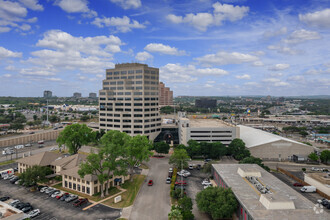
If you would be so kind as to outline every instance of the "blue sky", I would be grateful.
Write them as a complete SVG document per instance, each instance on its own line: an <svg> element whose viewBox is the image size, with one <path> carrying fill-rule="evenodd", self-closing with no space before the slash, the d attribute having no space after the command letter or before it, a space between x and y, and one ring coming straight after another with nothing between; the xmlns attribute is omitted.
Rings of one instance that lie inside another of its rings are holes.
<svg viewBox="0 0 330 220"><path fill-rule="evenodd" d="M174 95L208 95L215 96L238 95L269 95L278 96L301 95L330 95L330 0L225 0L221 1L199 0L55 0L40 1L36 0L0 0L0 96L42 96L43 90L51 90L55 96L72 96L73 92L81 92L85 97L90 92L98 92L105 77L105 69L114 67L115 63L132 62L141 62L160 69L160 79L174 91Z"/></svg>

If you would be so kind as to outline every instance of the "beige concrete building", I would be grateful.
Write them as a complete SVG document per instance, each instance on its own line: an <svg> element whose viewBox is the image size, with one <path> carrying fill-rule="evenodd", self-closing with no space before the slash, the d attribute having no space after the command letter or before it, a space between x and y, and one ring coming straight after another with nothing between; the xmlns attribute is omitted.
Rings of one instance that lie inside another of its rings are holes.
<svg viewBox="0 0 330 220"><path fill-rule="evenodd" d="M62 176L62 187L72 190L90 195L100 192L100 184L96 175L87 175L83 178L80 177L78 173L80 163L86 160L87 155L83 154L77 154L65 157L64 155L58 153L50 152L44 152L28 157L22 158L17 160L18 164L18 172L21 173L25 172L26 169L35 165L43 166L47 166L51 168L55 175ZM128 176L112 176L109 183L110 183L109 188L125 182L129 178L129 174ZM105 189L105 183L104 186Z"/></svg>
<svg viewBox="0 0 330 220"><path fill-rule="evenodd" d="M329 196L330 196L330 176L326 173L308 173L304 175L304 181L309 184L316 187L317 189L326 194Z"/></svg>
<svg viewBox="0 0 330 220"><path fill-rule="evenodd" d="M325 211L321 213L314 210L315 204L306 198L298 192L256 164L212 164L212 172L216 185L223 188L231 188L238 202L238 208L236 212L237 219L244 220L282 220L286 219L295 220L323 220L328 219L328 213Z"/></svg>
<svg viewBox="0 0 330 220"><path fill-rule="evenodd" d="M268 132L253 128L241 125L239 125L240 131L240 138L245 142L246 146L250 151L252 156L258 157L264 160L276 160L280 161L287 160L293 156L294 154L304 156L307 158L307 155L314 151L313 147L290 139L282 137L278 135L272 134Z"/></svg>
<svg viewBox="0 0 330 220"><path fill-rule="evenodd" d="M236 126L230 124L218 119L199 119L191 117L192 118L186 118L184 113L179 112L179 121L178 125L179 135L179 140L180 144L187 145L188 140L194 140L198 142L220 142L225 145L229 145L234 138L239 138L239 128Z"/></svg>
<svg viewBox="0 0 330 220"><path fill-rule="evenodd" d="M160 82L159 85L159 105L162 106L169 106L173 105L173 91L171 91L169 87L165 87L165 84L162 82Z"/></svg>
<svg viewBox="0 0 330 220"><path fill-rule="evenodd" d="M99 127L105 131L112 130L116 130L127 133L132 136L139 135L146 135L150 140L154 140L156 136L160 133L161 120L159 110L159 96L158 92L159 78L159 69L151 67L145 64L133 63L127 63L123 64L116 64L114 69L106 69L106 78L103 82L103 88L99 92L99 101L100 105L99 118Z"/></svg>

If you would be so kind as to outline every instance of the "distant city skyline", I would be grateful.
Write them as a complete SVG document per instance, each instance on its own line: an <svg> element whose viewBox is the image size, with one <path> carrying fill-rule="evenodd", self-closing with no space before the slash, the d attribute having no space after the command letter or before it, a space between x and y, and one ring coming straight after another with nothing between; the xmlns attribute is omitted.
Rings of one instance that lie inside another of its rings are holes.
<svg viewBox="0 0 330 220"><path fill-rule="evenodd" d="M173 91L174 96L250 96L255 95L270 96L299 96L330 95L330 1L326 0L317 1L285 0L268 1L260 0L224 0L220 1L204 0L161 1L143 0L110 0L102 1L80 0L60 0L54 1L22 0L16 1L0 0L0 96L41 97L44 90L52 90L53 96L70 97L76 91L86 96L90 93L97 93L101 89L106 69L113 68L116 63L136 62L159 68L160 80Z"/></svg>

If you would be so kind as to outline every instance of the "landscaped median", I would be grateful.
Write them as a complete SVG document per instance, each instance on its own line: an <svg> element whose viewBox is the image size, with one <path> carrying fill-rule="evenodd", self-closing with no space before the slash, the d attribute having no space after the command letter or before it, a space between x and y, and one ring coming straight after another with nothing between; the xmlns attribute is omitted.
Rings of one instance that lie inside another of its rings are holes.
<svg viewBox="0 0 330 220"><path fill-rule="evenodd" d="M17 161L14 160L10 160L8 161L0 162L0 166L14 163Z"/></svg>

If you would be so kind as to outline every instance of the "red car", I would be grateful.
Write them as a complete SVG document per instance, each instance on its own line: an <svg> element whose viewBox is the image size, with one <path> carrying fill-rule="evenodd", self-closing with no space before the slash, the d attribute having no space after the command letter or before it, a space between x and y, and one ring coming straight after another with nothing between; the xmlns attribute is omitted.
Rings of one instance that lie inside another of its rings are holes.
<svg viewBox="0 0 330 220"><path fill-rule="evenodd" d="M153 184L153 180L149 180L148 185L148 186L152 186Z"/></svg>
<svg viewBox="0 0 330 220"><path fill-rule="evenodd" d="M60 199L62 196L67 195L70 193L65 193L61 195L57 195L56 198L56 199Z"/></svg>
<svg viewBox="0 0 330 220"><path fill-rule="evenodd" d="M88 199L86 198L82 198L77 200L72 204L77 207L83 205L83 204L88 202Z"/></svg>
<svg viewBox="0 0 330 220"><path fill-rule="evenodd" d="M175 182L175 185L187 185L187 182L183 180L184 181L179 181Z"/></svg>
<svg viewBox="0 0 330 220"><path fill-rule="evenodd" d="M297 182L292 185L296 187L301 187L305 185L302 184Z"/></svg>

